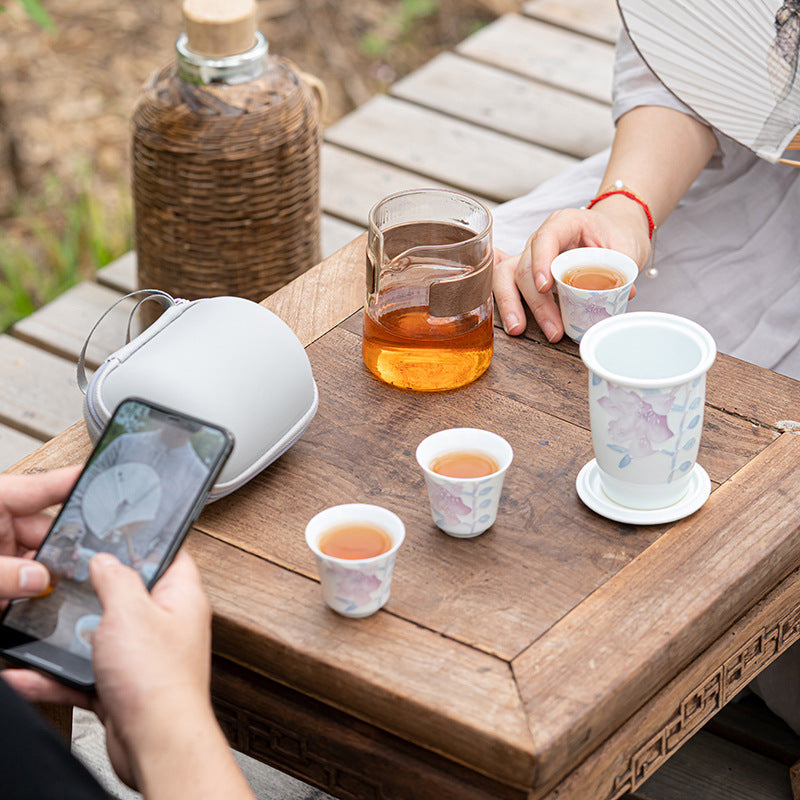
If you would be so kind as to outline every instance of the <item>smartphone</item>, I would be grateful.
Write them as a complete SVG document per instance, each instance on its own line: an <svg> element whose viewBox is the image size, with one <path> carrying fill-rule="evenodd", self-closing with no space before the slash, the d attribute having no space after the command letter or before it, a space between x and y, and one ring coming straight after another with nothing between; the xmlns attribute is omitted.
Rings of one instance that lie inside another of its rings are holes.
<svg viewBox="0 0 800 800"><path fill-rule="evenodd" d="M0 654L11 661L49 673L62 682L87 691L94 687L91 638L103 611L89 579L89 561L98 552L109 552L138 572L149 590L169 565L194 520L200 514L208 494L233 447L233 436L221 427L134 397L120 402L35 557L51 571L51 585L41 596L10 602L0 620Z"/></svg>

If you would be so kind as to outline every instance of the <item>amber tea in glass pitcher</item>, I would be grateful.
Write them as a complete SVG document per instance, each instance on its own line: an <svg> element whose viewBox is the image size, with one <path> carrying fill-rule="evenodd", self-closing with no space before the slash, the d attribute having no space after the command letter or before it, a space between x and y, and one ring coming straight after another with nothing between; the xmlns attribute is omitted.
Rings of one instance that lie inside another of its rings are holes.
<svg viewBox="0 0 800 800"><path fill-rule="evenodd" d="M370 210L367 255L367 298L363 320L363 356L366 366L380 379L396 387L420 391L439 391L458 388L475 380L489 367L493 352L493 335L491 215L484 205L466 195L447 190L423 189L403 192L385 198Z"/></svg>

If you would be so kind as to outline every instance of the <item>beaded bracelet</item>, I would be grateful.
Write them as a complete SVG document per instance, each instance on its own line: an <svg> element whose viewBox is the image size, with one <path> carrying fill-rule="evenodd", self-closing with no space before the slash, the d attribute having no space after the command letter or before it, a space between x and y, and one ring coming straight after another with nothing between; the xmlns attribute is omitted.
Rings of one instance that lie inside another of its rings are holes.
<svg viewBox="0 0 800 800"><path fill-rule="evenodd" d="M653 278L657 277L658 271L654 264L655 258L655 236L657 229L651 212L647 203L631 190L620 180L616 180L610 188L604 190L587 204L586 209L590 209L598 202L608 197L618 194L625 196L639 204L645 212L648 223L648 235L652 244L649 264L646 273L648 277Z"/></svg>
<svg viewBox="0 0 800 800"><path fill-rule="evenodd" d="M634 201L640 205L646 214L649 229L648 232L649 239L652 240L656 227L654 220L649 208L648 204L629 188L624 185L623 181L617 179L612 186L604 190L588 203L586 208L590 209L597 203L602 200L614 195L620 194Z"/></svg>

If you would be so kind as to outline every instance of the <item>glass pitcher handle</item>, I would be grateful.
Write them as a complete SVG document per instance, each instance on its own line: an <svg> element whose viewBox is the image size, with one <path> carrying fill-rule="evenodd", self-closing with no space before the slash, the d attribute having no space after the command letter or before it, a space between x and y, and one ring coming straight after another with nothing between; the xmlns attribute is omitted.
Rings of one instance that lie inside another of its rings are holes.
<svg viewBox="0 0 800 800"><path fill-rule="evenodd" d="M481 306L490 296L492 288L493 266L493 255L485 264L475 271L465 274L434 281L430 284L429 299L429 314L434 317L450 317L465 314Z"/></svg>

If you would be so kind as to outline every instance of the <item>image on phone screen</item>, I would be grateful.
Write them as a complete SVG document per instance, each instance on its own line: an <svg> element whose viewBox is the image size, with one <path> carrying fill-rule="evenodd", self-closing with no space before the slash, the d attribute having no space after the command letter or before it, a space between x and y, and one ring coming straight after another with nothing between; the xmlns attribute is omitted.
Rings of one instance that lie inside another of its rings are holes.
<svg viewBox="0 0 800 800"><path fill-rule="evenodd" d="M53 576L48 591L36 598L12 602L2 621L2 625L38 640L36 653L52 653L51 647L90 660L92 634L103 612L89 580L89 560L99 552L110 553L137 571L149 588L165 567L204 500L231 446L230 435L221 429L180 414L136 400L126 400L118 407L35 558L46 565Z"/></svg>

